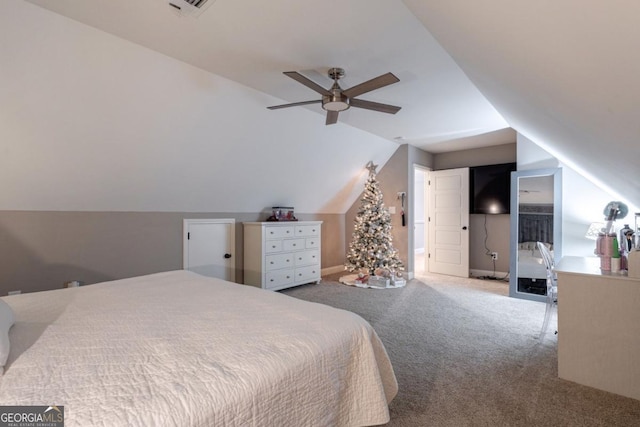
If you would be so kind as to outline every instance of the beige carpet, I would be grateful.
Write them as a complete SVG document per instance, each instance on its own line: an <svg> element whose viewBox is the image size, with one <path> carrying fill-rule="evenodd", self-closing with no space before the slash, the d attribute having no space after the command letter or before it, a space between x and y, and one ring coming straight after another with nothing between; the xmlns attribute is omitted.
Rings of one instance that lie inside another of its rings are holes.
<svg viewBox="0 0 640 427"><path fill-rule="evenodd" d="M393 364L399 385L399 393L390 405L392 426L640 426L640 401L619 396L557 379L557 337L553 334L556 324L550 326L551 333L541 341L537 339L544 313L544 303L508 298L508 283L430 275L411 281L403 288L382 290L364 289L342 285L337 282L339 274L322 279L322 284L297 287L281 292L297 298L318 302L355 312L370 322L384 342Z"/></svg>

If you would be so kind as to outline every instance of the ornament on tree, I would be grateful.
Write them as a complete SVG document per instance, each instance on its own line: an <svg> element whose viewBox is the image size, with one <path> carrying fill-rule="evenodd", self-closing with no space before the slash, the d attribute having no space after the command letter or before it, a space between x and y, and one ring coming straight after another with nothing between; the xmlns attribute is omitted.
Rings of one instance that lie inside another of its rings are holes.
<svg viewBox="0 0 640 427"><path fill-rule="evenodd" d="M373 275L378 268L385 270L391 275L404 269L403 263L399 258L397 250L392 246L391 223L391 217L388 211L384 206L382 193L376 178L376 170L377 166L370 162L366 166L369 171L369 174L361 200L361 205L355 218L353 235L346 258L345 266L348 271L353 272L361 270L368 274Z"/></svg>

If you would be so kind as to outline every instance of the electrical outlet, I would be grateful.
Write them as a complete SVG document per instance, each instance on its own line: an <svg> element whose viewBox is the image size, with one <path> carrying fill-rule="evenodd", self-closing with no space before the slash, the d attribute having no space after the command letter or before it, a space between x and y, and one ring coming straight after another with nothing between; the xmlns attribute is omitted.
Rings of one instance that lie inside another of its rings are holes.
<svg viewBox="0 0 640 427"><path fill-rule="evenodd" d="M498 260L498 253L496 252L491 252L491 257L493 261Z"/></svg>

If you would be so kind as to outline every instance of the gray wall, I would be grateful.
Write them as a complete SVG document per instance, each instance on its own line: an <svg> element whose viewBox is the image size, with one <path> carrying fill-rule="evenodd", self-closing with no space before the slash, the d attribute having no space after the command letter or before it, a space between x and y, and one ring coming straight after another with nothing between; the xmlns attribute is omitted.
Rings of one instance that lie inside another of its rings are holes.
<svg viewBox="0 0 640 427"><path fill-rule="evenodd" d="M79 280L87 284L182 268L183 218L236 218L236 281L242 282L243 221L257 221L266 219L266 213L190 213L168 212L62 212L40 211L0 211L0 296L12 290L27 292L62 288L64 283L71 280ZM300 220L322 220L322 268L344 264L344 214L296 214Z"/></svg>
<svg viewBox="0 0 640 427"><path fill-rule="evenodd" d="M0 211L0 295L19 289L26 292L61 288L66 281L75 280L92 283L182 268L182 219L187 218L234 218L236 222L236 281L242 282L242 222L264 220L268 214L262 212L248 213L130 212ZM378 177L386 206L396 206L397 212L392 218L394 244L408 272L413 270L413 259L407 258L411 244L413 164L429 167L450 168L515 161L515 144L508 146L501 146L432 155L409 145L400 145L388 162L379 170ZM345 214L296 214L300 220L323 220L322 255L322 268L344 265L345 250L352 238L354 218L360 203L359 197ZM501 253L495 268L499 271L508 271L509 215L487 215L488 238L487 243L491 251ZM488 270L493 268L491 261L484 253L484 215L471 215L470 268ZM405 207L407 225L402 227L397 192L406 191L409 197Z"/></svg>
<svg viewBox="0 0 640 427"><path fill-rule="evenodd" d="M493 271L493 262L490 257L486 255L485 242L490 252L498 252L498 259L495 264L496 272L509 272L510 238L510 215L486 215L470 214L469 235L470 255L469 259L470 269ZM516 162L517 156L515 143L444 153L434 154L434 169L438 170ZM486 233L485 230L485 219L486 221Z"/></svg>

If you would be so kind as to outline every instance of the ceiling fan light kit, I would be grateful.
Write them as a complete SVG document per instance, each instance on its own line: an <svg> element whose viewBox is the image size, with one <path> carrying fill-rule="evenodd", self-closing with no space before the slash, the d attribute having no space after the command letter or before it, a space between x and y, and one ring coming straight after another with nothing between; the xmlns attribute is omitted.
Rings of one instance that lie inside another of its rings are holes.
<svg viewBox="0 0 640 427"><path fill-rule="evenodd" d="M340 94L329 97L330 96L323 96L322 104L322 108L327 111L334 111L338 112L347 110L349 107L348 98L347 98Z"/></svg>
<svg viewBox="0 0 640 427"><path fill-rule="evenodd" d="M315 91L322 95L322 100L305 101L268 107L268 109L276 109L320 103L326 112L327 110L326 125L335 124L338 118L338 113L346 110L353 106L354 107L392 114L396 113L402 108L396 106L369 101L357 99L355 97L382 87L398 82L400 81L396 76L391 73L387 73L348 89L344 90L338 85L338 80L346 75L344 69L335 67L328 70L328 75L334 82L331 89L327 90L299 73L294 71L284 72L284 74Z"/></svg>

